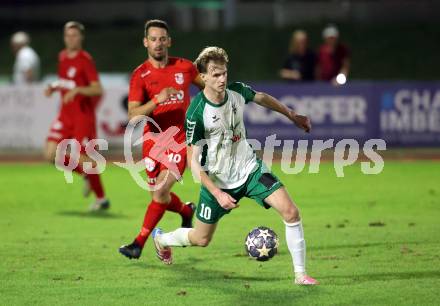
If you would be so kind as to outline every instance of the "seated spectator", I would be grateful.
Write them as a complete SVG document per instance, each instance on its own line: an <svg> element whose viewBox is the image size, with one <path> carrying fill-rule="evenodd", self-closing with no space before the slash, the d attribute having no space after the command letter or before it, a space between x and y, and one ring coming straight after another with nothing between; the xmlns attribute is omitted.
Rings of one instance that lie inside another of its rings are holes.
<svg viewBox="0 0 440 306"><path fill-rule="evenodd" d="M29 46L30 40L29 35L24 32L17 32L11 36L11 47L13 52L15 56L15 61L13 69L13 74L12 79L13 83L19 85L31 83L39 80L40 61L38 56L36 52Z"/></svg>
<svg viewBox="0 0 440 306"><path fill-rule="evenodd" d="M339 85L344 84L349 73L350 67L350 52L347 46L346 46L339 41L339 30L333 25L328 25L323 31L322 36L323 34L324 43L320 46L318 54L318 79L326 81L330 81L335 85Z"/></svg>
<svg viewBox="0 0 440 306"><path fill-rule="evenodd" d="M292 35L289 48L289 56L284 63L283 67L280 71L280 75L283 79L291 81L313 81L315 78L315 74L316 58L315 54L312 50L308 48L308 41L307 32L300 30L296 30Z"/></svg>

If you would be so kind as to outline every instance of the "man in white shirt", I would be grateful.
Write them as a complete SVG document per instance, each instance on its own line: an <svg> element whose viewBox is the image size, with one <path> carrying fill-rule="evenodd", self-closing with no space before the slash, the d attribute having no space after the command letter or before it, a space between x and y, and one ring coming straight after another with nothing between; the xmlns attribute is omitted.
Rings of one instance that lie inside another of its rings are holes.
<svg viewBox="0 0 440 306"><path fill-rule="evenodd" d="M11 46L12 50L16 57L13 69L13 74L12 79L13 83L17 85L21 85L30 83L35 82L39 79L40 65L40 60L38 56L34 50L29 46L30 40L29 35L24 32L17 32L12 35L11 40Z"/></svg>

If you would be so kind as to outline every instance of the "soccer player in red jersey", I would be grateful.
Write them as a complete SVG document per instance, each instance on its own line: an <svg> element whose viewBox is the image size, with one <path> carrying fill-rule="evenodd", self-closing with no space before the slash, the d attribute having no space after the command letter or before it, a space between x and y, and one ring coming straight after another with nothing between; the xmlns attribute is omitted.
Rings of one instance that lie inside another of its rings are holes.
<svg viewBox="0 0 440 306"><path fill-rule="evenodd" d="M146 211L141 231L132 243L119 247L119 252L130 259L140 257L143 247L151 232L167 210L180 214L182 218L182 227L192 227L192 218L195 208L193 203L184 204L176 194L171 192L171 188L183 173L186 166L186 153L184 123L186 112L190 102L190 94L189 90L191 82L201 89L205 86L192 62L184 58L168 57L168 49L171 45L171 40L167 23L160 20L151 20L146 22L143 43L148 53L148 59L134 70L130 82L128 109L129 119L139 116L148 116L156 122L147 122L144 130L143 157L145 162L152 199Z"/></svg>
<svg viewBox="0 0 440 306"><path fill-rule="evenodd" d="M83 176L85 180L84 196L88 196L93 191L97 200L91 205L91 210L101 210L108 209L110 204L106 198L99 174L85 174L83 162L90 162L92 166L96 168L96 163L85 154L85 146L88 141L96 138L96 130L95 109L103 92L95 65L90 54L82 49L82 44L84 37L84 27L80 22L70 21L64 25L64 37L65 49L59 53L58 75L59 79L48 86L45 91L45 95L49 97L56 91L60 92L62 101L58 116L51 125L45 148L45 156L48 161L59 164L70 165L70 154L62 157L56 155L57 144L66 139L76 139L81 145L78 165L73 171Z"/></svg>

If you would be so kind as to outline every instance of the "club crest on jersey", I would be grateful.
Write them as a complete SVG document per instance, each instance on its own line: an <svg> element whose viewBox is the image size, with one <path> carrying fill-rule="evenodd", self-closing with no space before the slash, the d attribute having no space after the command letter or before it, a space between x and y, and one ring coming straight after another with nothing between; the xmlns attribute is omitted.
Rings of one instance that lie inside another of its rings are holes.
<svg viewBox="0 0 440 306"><path fill-rule="evenodd" d="M76 73L76 68L74 67L70 67L67 71L67 76L70 78L74 78Z"/></svg>
<svg viewBox="0 0 440 306"><path fill-rule="evenodd" d="M184 83L184 78L183 73L175 73L175 79L176 83L180 85Z"/></svg>

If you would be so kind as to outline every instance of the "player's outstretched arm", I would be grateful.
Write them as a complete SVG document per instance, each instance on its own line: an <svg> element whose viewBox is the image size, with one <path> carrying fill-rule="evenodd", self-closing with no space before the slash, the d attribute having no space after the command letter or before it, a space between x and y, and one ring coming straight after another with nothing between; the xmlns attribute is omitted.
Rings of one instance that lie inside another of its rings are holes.
<svg viewBox="0 0 440 306"><path fill-rule="evenodd" d="M236 208L240 205L235 204L236 200L227 193L223 191L215 185L203 169L198 160L201 151L200 146L192 145L187 147L187 153L188 163L191 170L196 179L199 179L200 181L216 199L221 206L225 209L231 209Z"/></svg>
<svg viewBox="0 0 440 306"><path fill-rule="evenodd" d="M258 104L262 106L272 110L280 113L284 115L292 121L297 127L302 129L307 132L310 132L311 128L311 123L309 118L305 116L299 115L285 105L280 102L275 98L268 94L261 92L257 92L254 97L254 101Z"/></svg>

